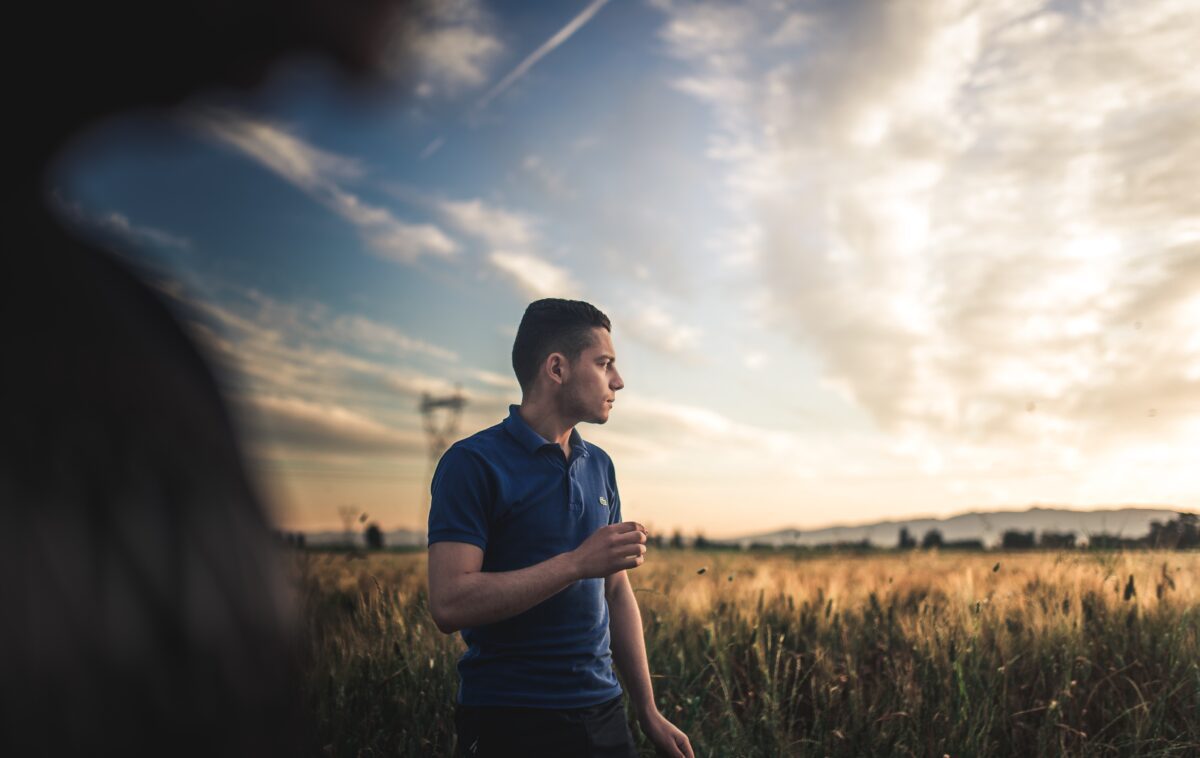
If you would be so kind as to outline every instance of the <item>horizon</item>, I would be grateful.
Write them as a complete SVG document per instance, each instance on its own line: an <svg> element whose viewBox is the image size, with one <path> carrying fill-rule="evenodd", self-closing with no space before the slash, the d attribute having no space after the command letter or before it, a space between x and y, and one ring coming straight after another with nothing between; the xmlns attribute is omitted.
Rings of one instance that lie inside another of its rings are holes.
<svg viewBox="0 0 1200 758"><path fill-rule="evenodd" d="M1101 513L1125 511L1146 511L1194 514L1200 516L1200 511L1181 509L1168 504L1125 504L1091 508L1073 508L1066 506L1041 503L1027 506L1017 506L992 510L969 510L943 515L901 515L878 520L851 523L837 522L801 527L783 525L752 533L728 535L709 534L703 528L688 530L673 527L663 530L651 527L651 536L658 535L665 536L679 532L685 536L699 536L718 541L730 541L790 531L808 533L838 529L856 529L917 521L945 521L971 515L991 515L1003 513L1022 514L1037 511L1061 511L1077 513ZM426 530L395 526L390 527L373 519L368 513L366 522L356 522L353 534L360 534L369 524L376 524L384 533L402 531L423 535ZM293 531L308 534L345 533L343 525L326 524Z"/></svg>
<svg viewBox="0 0 1200 758"><path fill-rule="evenodd" d="M1200 32L1200 8L1169 4L1018 2L972 7L950 0L909 7L852 4L583 2L534 7L517 2L427 0L401 77L356 91L324 62L299 58L278 66L254 95L213 92L172 113L139 112L101 123L64 152L50 184L61 217L148 271L209 350L241 427L250 468L279 528L295 532L338 521L338 507L352 506L395 528L424 529L431 464L419 405L424 394L466 396L457 438L499 422L520 396L508 358L524 305L545 295L586 299L608 313L624 381L608 424L580 429L613 456L625 519L688 532L749 533L782 524L868 523L919 510L933 517L1020 502L1065 502L1082 509L1118 502L1169 502L1193 512L1200 502L1200 204L1195 191L1200 73L1186 62Z"/></svg>

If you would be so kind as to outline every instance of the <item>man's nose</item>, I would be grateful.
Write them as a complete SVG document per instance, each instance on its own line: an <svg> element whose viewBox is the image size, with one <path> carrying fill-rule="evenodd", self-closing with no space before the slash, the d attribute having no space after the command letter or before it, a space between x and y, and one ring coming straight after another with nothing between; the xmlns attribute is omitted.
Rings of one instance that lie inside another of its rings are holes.
<svg viewBox="0 0 1200 758"><path fill-rule="evenodd" d="M612 382L610 382L610 387L614 392L623 388L624 384L622 379L619 373L614 368L614 376Z"/></svg>

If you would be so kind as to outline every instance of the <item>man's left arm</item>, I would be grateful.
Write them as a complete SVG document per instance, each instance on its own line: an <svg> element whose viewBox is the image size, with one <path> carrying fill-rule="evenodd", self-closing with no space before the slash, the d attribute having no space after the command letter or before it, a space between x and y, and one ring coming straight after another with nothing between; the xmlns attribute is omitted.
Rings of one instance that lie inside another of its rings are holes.
<svg viewBox="0 0 1200 758"><path fill-rule="evenodd" d="M609 607L610 619L611 646L614 661L624 681L627 692L634 706L642 731L658 748L674 758L695 758L688 737L661 714L655 704L639 608L626 572L621 570L605 578L605 592Z"/></svg>

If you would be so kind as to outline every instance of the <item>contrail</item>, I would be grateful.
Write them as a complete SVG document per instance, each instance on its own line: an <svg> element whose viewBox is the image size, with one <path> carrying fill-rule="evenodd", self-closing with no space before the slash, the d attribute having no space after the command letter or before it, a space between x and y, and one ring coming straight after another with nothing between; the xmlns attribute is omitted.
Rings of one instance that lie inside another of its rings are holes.
<svg viewBox="0 0 1200 758"><path fill-rule="evenodd" d="M496 97L527 73L539 60L562 44L593 17L609 0L594 0L586 8L520 63L507 75L489 90L476 104L474 110L478 112L484 109Z"/></svg>
<svg viewBox="0 0 1200 758"><path fill-rule="evenodd" d="M561 29L529 55L508 74L479 99L470 112L479 113L497 96L507 89L524 75L543 57L561 45L593 17L610 0L594 0L587 7ZM446 142L445 135L439 135L424 148L419 155L419 160L425 160L438 151Z"/></svg>
<svg viewBox="0 0 1200 758"><path fill-rule="evenodd" d="M419 160L425 160L439 150L445 142L444 136L439 136L433 140L423 149L419 155Z"/></svg>

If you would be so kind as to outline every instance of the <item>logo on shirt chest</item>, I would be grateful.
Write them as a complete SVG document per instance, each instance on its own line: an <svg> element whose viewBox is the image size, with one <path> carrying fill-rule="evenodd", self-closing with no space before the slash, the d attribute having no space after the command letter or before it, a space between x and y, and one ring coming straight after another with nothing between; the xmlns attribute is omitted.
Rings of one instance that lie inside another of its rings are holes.
<svg viewBox="0 0 1200 758"><path fill-rule="evenodd" d="M605 507L608 507L609 504L607 498L603 496L599 496L599 504Z"/></svg>

